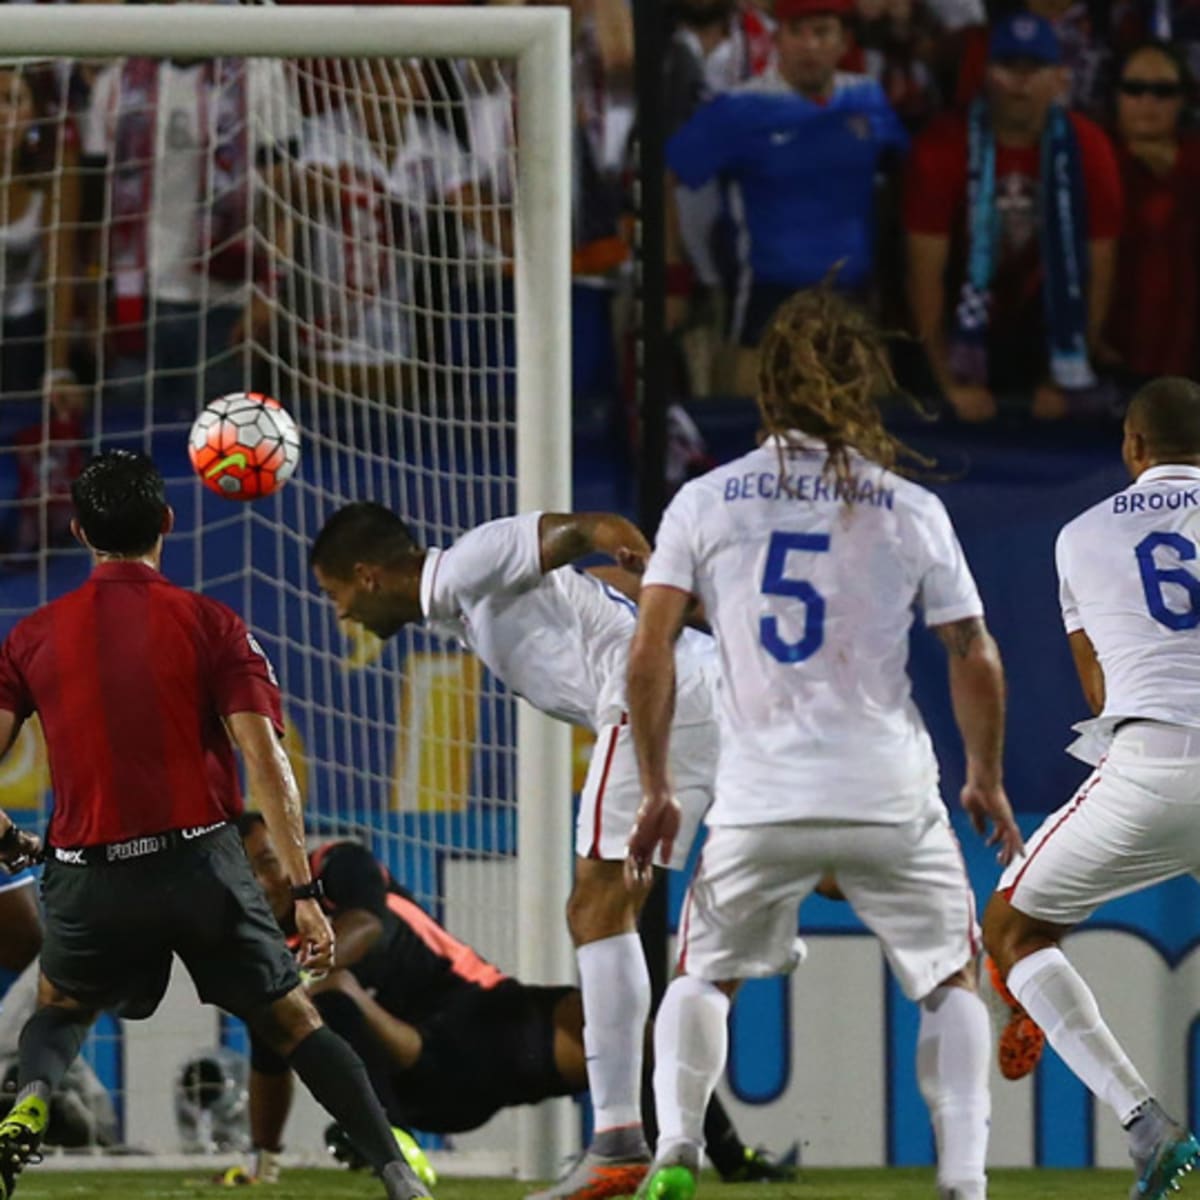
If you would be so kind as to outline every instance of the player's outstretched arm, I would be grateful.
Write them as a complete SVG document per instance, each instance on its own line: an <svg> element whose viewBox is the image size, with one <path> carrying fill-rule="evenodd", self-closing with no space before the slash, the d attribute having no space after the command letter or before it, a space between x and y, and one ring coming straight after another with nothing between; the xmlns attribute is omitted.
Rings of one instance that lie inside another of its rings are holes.
<svg viewBox="0 0 1200 1200"><path fill-rule="evenodd" d="M999 846L998 857L1004 864L1023 851L1023 842L1002 783L1002 761L1005 711L1005 686L1003 669L997 646L981 617L972 617L934 627L949 654L950 689L955 718L963 740L966 759L966 781L960 799L977 832L985 834L989 821L993 828L987 844Z"/></svg>
<svg viewBox="0 0 1200 1200"><path fill-rule="evenodd" d="M297 784L289 761L269 718L253 711L230 714L226 719L227 726L245 762L249 790L258 800L274 845L293 886L305 885L312 880L306 851L302 804ZM302 945L299 960L302 966L314 971L328 970L333 964L333 932L317 900L296 900L295 918Z"/></svg>
<svg viewBox="0 0 1200 1200"><path fill-rule="evenodd" d="M620 561L631 554L649 559L650 545L639 529L625 518L615 513L592 512L588 513L543 513L538 528L542 573L548 573L588 555L598 553L605 554Z"/></svg>
<svg viewBox="0 0 1200 1200"><path fill-rule="evenodd" d="M1085 698L1094 715L1099 715L1104 708L1106 693L1103 671L1090 638L1084 630L1080 629L1069 633L1068 638L1073 658Z"/></svg>
<svg viewBox="0 0 1200 1200"><path fill-rule="evenodd" d="M651 585L641 592L638 620L628 660L627 697L631 730L637 756L643 799L628 845L627 878L632 887L647 881L652 872L656 848L662 846L661 862L669 862L679 824L679 808L674 796L668 766L670 728L674 710L675 688L674 644L681 628L690 598L687 593L669 586Z"/></svg>

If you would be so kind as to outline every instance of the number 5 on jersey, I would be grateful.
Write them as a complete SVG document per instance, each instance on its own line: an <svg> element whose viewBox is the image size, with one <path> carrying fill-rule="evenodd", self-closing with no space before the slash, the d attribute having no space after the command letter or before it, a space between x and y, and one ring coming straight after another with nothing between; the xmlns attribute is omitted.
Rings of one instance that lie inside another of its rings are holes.
<svg viewBox="0 0 1200 1200"><path fill-rule="evenodd" d="M765 616L760 619L760 641L765 650L779 662L787 664L802 662L817 652L823 643L824 635L825 600L812 584L805 580L787 576L788 557L791 552L823 553L830 550L830 536L826 534L776 531L771 535L760 590L762 595L787 597L805 604L804 632L798 641L790 642L781 637L776 616Z"/></svg>

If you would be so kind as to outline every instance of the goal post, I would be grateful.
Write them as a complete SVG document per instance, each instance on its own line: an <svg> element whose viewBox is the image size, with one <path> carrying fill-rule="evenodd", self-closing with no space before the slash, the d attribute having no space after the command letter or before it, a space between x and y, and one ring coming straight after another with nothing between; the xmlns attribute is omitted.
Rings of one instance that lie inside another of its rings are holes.
<svg viewBox="0 0 1200 1200"><path fill-rule="evenodd" d="M314 768L320 778L359 773L377 790L388 790L384 714L400 707L386 683L342 680L321 629L329 620L307 595L305 539L336 502L374 497L402 508L406 497L441 489L429 522L444 539L462 532L477 518L505 515L492 501L476 502L475 492L506 496L509 511L571 508L570 369L570 194L572 173L569 15L560 9L333 6L248 7L200 4L129 6L6 6L0 9L0 42L6 55L34 59L119 58L363 60L502 59L513 71L516 129L511 211L514 239L511 270L515 397L510 417L495 418L479 408L479 428L462 433L462 414L423 414L394 413L368 396L338 395L338 415L319 431L306 427L305 407L295 412L303 441L301 469L280 497L246 507L213 510L193 480L177 480L182 535L193 539L194 584L240 607L253 627L265 620L267 649L290 658L301 644L302 664L282 671L284 688L303 693L311 739L332 760ZM563 917L571 879L571 731L521 704L515 712L515 767L511 768L516 809L515 908L508 916L516 936L516 962L500 964L528 983L559 984L574 980L574 962ZM579 1139L578 1123L568 1100L520 1110L514 1168L522 1178L548 1178ZM43 547L18 601L5 585L6 566L0 553L0 636L27 607L56 595L52 566L67 551ZM471 439L465 462L503 442L510 422L515 470L486 460L491 475L482 484L461 461L453 478L435 480L446 446ZM205 565L215 540L244 547L236 576ZM146 400L142 442L149 448L174 428ZM485 273L476 263L444 263L432 252L417 265L422 269ZM285 380L275 333L272 342L255 348L270 362L272 379ZM453 822L431 814L411 824L432 839ZM357 700L372 717L343 732L337 723ZM113 443L98 418L84 440L95 451ZM379 429L379 444L336 443L335 438L357 438ZM274 576L278 613L258 597ZM395 454L413 477L393 479L389 458ZM383 476L386 495L370 496L362 490ZM320 692L323 711L314 716L309 684ZM422 702L453 704L434 690ZM451 719L450 742L467 737ZM405 424L429 423L419 438ZM492 734L510 718L492 716ZM498 279L503 271L492 262L485 270ZM357 808L344 825L365 819ZM341 304L361 303L347 292ZM432 462L419 456L428 444ZM442 858L433 869L441 881Z"/></svg>

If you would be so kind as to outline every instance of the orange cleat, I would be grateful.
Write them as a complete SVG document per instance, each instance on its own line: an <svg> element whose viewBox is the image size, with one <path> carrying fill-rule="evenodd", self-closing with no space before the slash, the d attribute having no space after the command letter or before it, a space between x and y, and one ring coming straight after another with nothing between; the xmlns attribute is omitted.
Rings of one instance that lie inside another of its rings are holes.
<svg viewBox="0 0 1200 1200"><path fill-rule="evenodd" d="M985 956L984 963L995 1000L1003 1006L999 1016L1004 1023L998 1037L997 1050L998 1065L1002 1075L1009 1080L1018 1080L1030 1074L1036 1067L1041 1058L1045 1044L1044 1032L1025 1011L1008 989L991 957ZM994 1002L988 1005L995 1016L998 1005Z"/></svg>

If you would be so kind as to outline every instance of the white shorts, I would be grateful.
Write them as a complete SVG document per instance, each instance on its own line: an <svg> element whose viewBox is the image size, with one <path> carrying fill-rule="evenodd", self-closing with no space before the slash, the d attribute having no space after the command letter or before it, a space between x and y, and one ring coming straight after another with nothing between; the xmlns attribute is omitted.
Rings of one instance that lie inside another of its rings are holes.
<svg viewBox="0 0 1200 1200"><path fill-rule="evenodd" d="M713 982L772 976L794 967L799 906L824 874L830 871L857 915L878 938L907 997L918 1001L973 960L980 946L974 899L958 842L940 799L935 810L906 824L890 825L808 821L757 825L711 827L681 921L680 970Z"/></svg>
<svg viewBox="0 0 1200 1200"><path fill-rule="evenodd" d="M1120 728L1097 768L1066 805L1049 815L1027 843L1025 856L1009 865L997 886L1015 908L1030 917L1057 925L1075 926L1106 902L1180 875L1200 872L1200 731L1141 721Z"/></svg>
<svg viewBox="0 0 1200 1200"><path fill-rule="evenodd" d="M601 727L594 747L580 801L576 831L576 853L579 857L603 860L623 860L642 797L642 792L631 731L627 722ZM720 736L714 721L700 724L672 727L670 738L670 768L681 813L681 826L669 866L674 870L684 867L701 821L711 804Z"/></svg>

